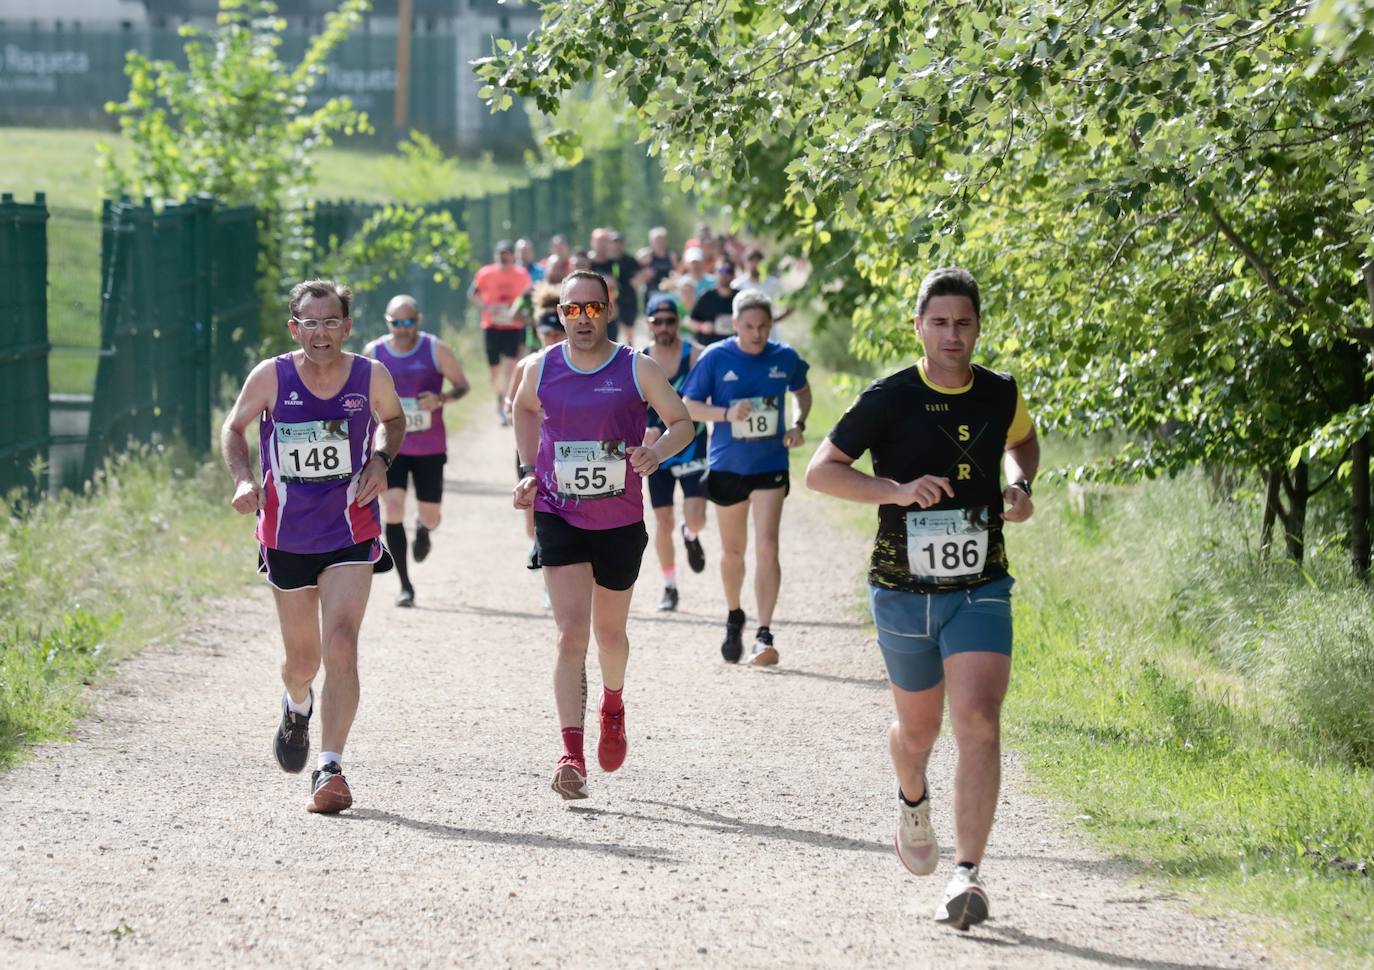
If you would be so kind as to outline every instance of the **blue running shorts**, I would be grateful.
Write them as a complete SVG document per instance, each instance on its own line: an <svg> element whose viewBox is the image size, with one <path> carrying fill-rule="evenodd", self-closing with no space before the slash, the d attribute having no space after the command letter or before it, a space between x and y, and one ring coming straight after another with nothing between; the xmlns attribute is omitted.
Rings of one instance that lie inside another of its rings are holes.
<svg viewBox="0 0 1374 970"><path fill-rule="evenodd" d="M1012 652L1011 590L1015 580L1009 576L969 589L923 594L869 586L869 597L879 644L891 683L904 691L922 691L938 685L944 679L943 660L952 654L971 651L992 652L1010 656Z"/></svg>

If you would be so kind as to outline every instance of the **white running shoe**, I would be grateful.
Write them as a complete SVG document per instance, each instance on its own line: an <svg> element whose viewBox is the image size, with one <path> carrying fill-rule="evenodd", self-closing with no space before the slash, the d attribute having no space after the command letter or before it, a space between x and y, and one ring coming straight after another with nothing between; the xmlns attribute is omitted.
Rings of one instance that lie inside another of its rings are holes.
<svg viewBox="0 0 1374 970"><path fill-rule="evenodd" d="M924 876L934 872L939 863L939 847L930 819L930 800L927 792L917 806L909 806L898 796L898 822L894 843L897 855L903 864L913 875Z"/></svg>
<svg viewBox="0 0 1374 970"><path fill-rule="evenodd" d="M954 873L946 887L943 902L936 908L935 921L947 924L961 931L966 931L972 926L982 922L989 917L989 904L987 895L981 883L977 866L956 866Z"/></svg>

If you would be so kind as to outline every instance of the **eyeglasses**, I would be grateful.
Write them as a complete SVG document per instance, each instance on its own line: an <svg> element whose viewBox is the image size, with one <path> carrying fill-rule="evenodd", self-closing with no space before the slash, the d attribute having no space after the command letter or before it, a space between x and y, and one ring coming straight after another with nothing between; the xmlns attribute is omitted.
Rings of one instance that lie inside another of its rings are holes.
<svg viewBox="0 0 1374 970"><path fill-rule="evenodd" d="M292 317L291 321L304 331L311 332L318 330L322 326L328 330L338 330L342 325L344 319L338 317L322 319Z"/></svg>
<svg viewBox="0 0 1374 970"><path fill-rule="evenodd" d="M419 324L419 317L401 318L397 318L386 316L385 319L387 323L394 326L407 327L413 327Z"/></svg>
<svg viewBox="0 0 1374 970"><path fill-rule="evenodd" d="M606 311L607 303L603 301L585 301L559 304L559 309L567 320L577 319L585 312L588 317L599 317Z"/></svg>
<svg viewBox="0 0 1374 970"><path fill-rule="evenodd" d="M677 326L680 319L676 316L654 316L649 318L651 325L658 326Z"/></svg>

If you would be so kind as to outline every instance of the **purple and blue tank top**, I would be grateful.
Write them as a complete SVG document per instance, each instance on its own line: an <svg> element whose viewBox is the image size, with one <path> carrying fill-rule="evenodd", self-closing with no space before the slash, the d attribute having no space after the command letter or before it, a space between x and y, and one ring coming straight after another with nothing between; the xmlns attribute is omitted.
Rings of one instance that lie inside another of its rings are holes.
<svg viewBox="0 0 1374 970"><path fill-rule="evenodd" d="M576 528L602 531L643 521L642 480L630 467L627 448L641 445L647 425L647 412L635 369L636 351L620 344L602 366L586 372L573 366L565 343L545 350L539 363L537 392L544 414L536 463L537 491L534 510L557 515Z"/></svg>
<svg viewBox="0 0 1374 970"><path fill-rule="evenodd" d="M371 455L375 425L370 398L371 360L353 354L348 378L340 392L327 400L314 396L301 378L290 352L275 358L277 394L273 407L260 419L260 454L263 474L264 506L258 515L257 538L267 548L294 553L320 553L336 551L380 536L379 502L375 499L364 508L355 504L358 476Z"/></svg>

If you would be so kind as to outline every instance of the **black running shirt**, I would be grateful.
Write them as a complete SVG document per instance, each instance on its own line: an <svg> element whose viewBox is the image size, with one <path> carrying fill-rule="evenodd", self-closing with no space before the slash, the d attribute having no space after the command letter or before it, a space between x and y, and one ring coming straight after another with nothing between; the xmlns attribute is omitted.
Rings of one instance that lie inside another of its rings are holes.
<svg viewBox="0 0 1374 970"><path fill-rule="evenodd" d="M970 588L1009 574L1002 530L1001 460L1006 447L1026 440L1034 430L1013 378L973 364L973 378L964 388L942 388L928 381L921 362L871 384L845 413L828 437L837 448L852 459L871 451L875 475L905 484L926 474L947 477L956 494L929 509L882 504L868 578L872 585L889 589L925 593Z"/></svg>

